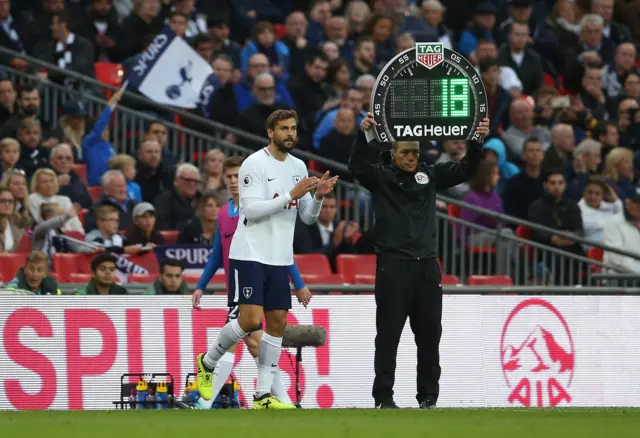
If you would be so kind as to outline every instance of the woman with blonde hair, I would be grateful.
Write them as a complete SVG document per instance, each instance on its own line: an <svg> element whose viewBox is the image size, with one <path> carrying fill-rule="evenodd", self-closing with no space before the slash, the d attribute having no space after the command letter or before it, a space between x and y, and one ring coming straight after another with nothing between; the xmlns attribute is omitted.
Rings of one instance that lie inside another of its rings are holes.
<svg viewBox="0 0 640 438"><path fill-rule="evenodd" d="M619 198L623 200L633 187L634 183L633 164L633 151L627 148L621 147L615 147L606 156L603 174L607 182L615 191Z"/></svg>
<svg viewBox="0 0 640 438"><path fill-rule="evenodd" d="M17 140L13 138L7 137L0 140L0 159L1 173L3 174L8 171L15 168L20 157L21 147L20 149L20 144Z"/></svg>
<svg viewBox="0 0 640 438"><path fill-rule="evenodd" d="M349 2L346 9L345 16L347 21L349 38L354 40L363 35L371 15L371 10L366 2L358 0Z"/></svg>
<svg viewBox="0 0 640 438"><path fill-rule="evenodd" d="M31 194L28 196L26 204L29 211L36 223L42 222L41 211L41 205L44 203L57 203L62 207L65 213L69 213L73 205L69 197L58 195L59 187L58 178L53 170L40 168L36 171L31 180ZM63 231L76 231L84 234L84 230L82 224L76 215L67 221L62 228Z"/></svg>
<svg viewBox="0 0 640 438"><path fill-rule="evenodd" d="M33 222L32 218L26 206L26 201L29 194L26 175L23 170L13 169L3 174L2 180L0 180L0 188L4 188L9 190L13 194L15 202L15 211L11 222L19 228L26 229L30 229Z"/></svg>

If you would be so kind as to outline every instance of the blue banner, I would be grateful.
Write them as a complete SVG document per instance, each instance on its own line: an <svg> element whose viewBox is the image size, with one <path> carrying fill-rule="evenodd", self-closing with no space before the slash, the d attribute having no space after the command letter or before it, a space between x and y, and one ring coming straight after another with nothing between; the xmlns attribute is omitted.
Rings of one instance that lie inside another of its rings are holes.
<svg viewBox="0 0 640 438"><path fill-rule="evenodd" d="M165 246L159 246L154 248L155 253L159 264L166 259L174 259L182 261L185 270L202 270L205 266L212 249L210 245L167 245Z"/></svg>

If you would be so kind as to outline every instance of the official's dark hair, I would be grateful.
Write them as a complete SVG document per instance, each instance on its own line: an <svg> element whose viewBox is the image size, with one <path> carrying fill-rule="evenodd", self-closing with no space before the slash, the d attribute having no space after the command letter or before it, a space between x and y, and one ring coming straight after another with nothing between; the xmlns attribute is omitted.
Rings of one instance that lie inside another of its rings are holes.
<svg viewBox="0 0 640 438"><path fill-rule="evenodd" d="M306 59L304 64L309 65L313 64L316 60L319 60L323 62L329 63L329 60L327 56L319 49L315 49L315 50L310 51Z"/></svg>
<svg viewBox="0 0 640 438"><path fill-rule="evenodd" d="M180 260L175 259L167 258L160 263L160 274L164 273L165 267L168 266L176 267L180 268L181 272L184 271L184 265L182 261Z"/></svg>
<svg viewBox="0 0 640 438"><path fill-rule="evenodd" d="M562 168L558 167L556 168L552 168L548 169L543 172L543 181L546 183L552 176L559 175L564 176L562 177L566 179L565 170Z"/></svg>
<svg viewBox="0 0 640 438"><path fill-rule="evenodd" d="M95 273L100 265L104 263L109 262L116 264L116 259L114 255L108 252L102 252L94 258L91 262L91 269L93 273Z"/></svg>
<svg viewBox="0 0 640 438"><path fill-rule="evenodd" d="M296 110L291 110L279 109L281 110L276 110L271 113L266 120L265 125L268 130L273 130L279 122L285 121L291 119L295 119L296 123L298 123L298 116Z"/></svg>
<svg viewBox="0 0 640 438"><path fill-rule="evenodd" d="M474 176L470 182L470 186L471 190L477 192L481 193L486 192L491 183L491 179L493 171L497 166L497 162L493 160L488 159L484 159L480 164Z"/></svg>
<svg viewBox="0 0 640 438"><path fill-rule="evenodd" d="M239 168L242 164L243 163L245 158L241 156L231 156L224 159L223 164L223 174L224 174L226 170L233 168Z"/></svg>
<svg viewBox="0 0 640 438"><path fill-rule="evenodd" d="M479 62L479 68L481 73L485 73L486 72L492 67L500 67L500 64L497 58L488 58L484 59Z"/></svg>

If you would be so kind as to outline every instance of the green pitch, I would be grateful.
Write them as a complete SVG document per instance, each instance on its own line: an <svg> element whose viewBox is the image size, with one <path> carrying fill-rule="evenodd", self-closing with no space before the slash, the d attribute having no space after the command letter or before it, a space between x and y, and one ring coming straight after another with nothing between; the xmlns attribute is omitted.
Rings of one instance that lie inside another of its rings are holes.
<svg viewBox="0 0 640 438"><path fill-rule="evenodd" d="M456 410L442 409L430 411L409 410L385 411L348 409L340 410L255 411L245 410L189 411L181 410L159 411L50 411L0 412L0 430L3 437L90 438L122 438L199 437L203 436L249 438L269 437L280 438L352 437L359 438L431 437L442 438L566 438L570 437L593 438L613 437L618 438L640 438L640 409L574 409L516 410L510 409Z"/></svg>

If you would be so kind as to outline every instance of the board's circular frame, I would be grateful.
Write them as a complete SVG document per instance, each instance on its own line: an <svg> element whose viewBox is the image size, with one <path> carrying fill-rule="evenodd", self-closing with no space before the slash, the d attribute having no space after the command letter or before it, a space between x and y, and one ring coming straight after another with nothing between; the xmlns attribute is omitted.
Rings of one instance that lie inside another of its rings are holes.
<svg viewBox="0 0 640 438"><path fill-rule="evenodd" d="M390 87L384 87L384 92L378 92L381 82L393 82L399 73L412 64L419 64L416 59L416 50L415 46L398 54L387 63L379 74L374 84L371 95L369 112L374 113L374 120L378 123L373 128L376 137L379 142L391 142L396 141L387 125L385 103ZM474 115L474 120L466 137L456 139L463 140L480 140L480 135L476 131L480 121L487 117L488 109L486 91L479 73L471 62L460 54L447 48L443 48L443 63L447 63L461 72L468 79L474 98L475 104L473 109ZM435 137L428 137L432 140L445 139L453 139L453 137ZM376 104L381 108L379 116L375 114ZM404 64L399 61L405 59L405 55L409 55L409 60ZM420 139L427 139L427 137L420 137ZM477 76L477 81L472 80Z"/></svg>

